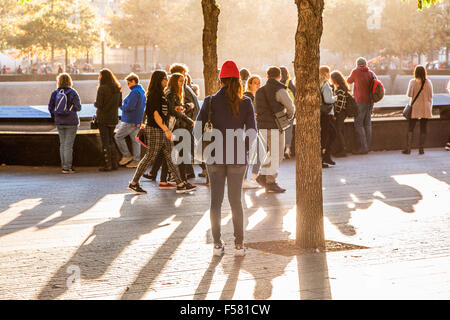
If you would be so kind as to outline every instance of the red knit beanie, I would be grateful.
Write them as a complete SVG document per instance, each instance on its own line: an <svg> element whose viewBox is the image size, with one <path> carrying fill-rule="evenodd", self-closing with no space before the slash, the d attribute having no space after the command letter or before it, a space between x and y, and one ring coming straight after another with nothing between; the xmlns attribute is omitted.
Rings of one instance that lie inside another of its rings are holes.
<svg viewBox="0 0 450 320"><path fill-rule="evenodd" d="M240 74L239 70L237 66L233 61L229 60L230 61L226 61L222 66L220 73L220 79L227 78L240 78Z"/></svg>

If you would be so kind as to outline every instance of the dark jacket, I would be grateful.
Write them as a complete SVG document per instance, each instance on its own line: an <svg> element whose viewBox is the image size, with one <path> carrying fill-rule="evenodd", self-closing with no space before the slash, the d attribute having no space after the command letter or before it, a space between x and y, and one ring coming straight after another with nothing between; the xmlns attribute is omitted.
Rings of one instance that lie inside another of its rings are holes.
<svg viewBox="0 0 450 320"><path fill-rule="evenodd" d="M65 88L59 88L52 92L48 106L48 109L51 115L54 120L56 125L66 125L75 126L79 125L79 118L77 114L78 111L81 111L81 105L80 98L76 90L72 88L64 87ZM63 89L67 97L67 106L72 109L68 115L62 115L54 114L54 112L56 101L56 94L62 89Z"/></svg>
<svg viewBox="0 0 450 320"><path fill-rule="evenodd" d="M252 129L256 130L256 125L254 111L252 103L249 98L245 97L240 102L239 114L236 118L232 113L228 104L228 99L226 95L226 88L222 88L214 95L211 106L212 110L212 114L211 121L214 129L218 130L222 133L223 141L223 159L217 159L218 161L222 160L222 164L226 164L227 146L226 135L227 129L243 129L248 130ZM212 97L206 97L204 101L201 109L197 118L196 126L194 129L194 136L198 132L202 132L202 129L198 126L202 126L208 121L208 102ZM227 163L228 164L243 164L238 161L237 146L236 142L238 138L235 138L234 151L234 158L233 163ZM255 140L251 141L247 138L245 140L245 146L248 152L248 147L254 144ZM245 160L245 164L247 164L247 152L245 152L244 158ZM252 138L256 139L256 135Z"/></svg>
<svg viewBox="0 0 450 320"><path fill-rule="evenodd" d="M286 89L286 86L274 79L268 79L267 83L263 86L256 92L255 101L255 110L257 115L256 117L258 129L278 129L275 119L274 113L281 111L286 107L284 105L277 101L276 96L277 91L281 89Z"/></svg>
<svg viewBox="0 0 450 320"><path fill-rule="evenodd" d="M243 95L251 99L252 103L255 104L255 97L251 92L246 91Z"/></svg>
<svg viewBox="0 0 450 320"><path fill-rule="evenodd" d="M198 99L195 93L192 89L192 88L185 84L185 102L188 103L193 103L195 107L191 110L186 111L187 116L194 120L196 119L198 114L200 110L200 107Z"/></svg>
<svg viewBox="0 0 450 320"><path fill-rule="evenodd" d="M192 125L194 121L192 117L193 113L193 109L192 109L187 105L183 105L180 101L178 95L170 90L167 90L166 97L167 101L170 115L175 116L177 120L175 125L174 130L181 128L192 130ZM186 108L185 114L183 114L175 110L175 106L182 106Z"/></svg>
<svg viewBox="0 0 450 320"><path fill-rule="evenodd" d="M119 88L106 85L102 85L98 88L96 100L94 105L97 109L96 115L98 124L103 125L113 126L117 125L118 121L118 110L122 103L122 93Z"/></svg>

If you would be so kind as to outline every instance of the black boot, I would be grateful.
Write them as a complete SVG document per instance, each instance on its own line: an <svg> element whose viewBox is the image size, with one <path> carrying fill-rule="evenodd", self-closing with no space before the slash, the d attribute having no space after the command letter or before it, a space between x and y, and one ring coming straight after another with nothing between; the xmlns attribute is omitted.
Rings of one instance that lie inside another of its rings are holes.
<svg viewBox="0 0 450 320"><path fill-rule="evenodd" d="M419 144L419 154L422 155L424 154L424 145L426 137L426 134L422 133L420 133Z"/></svg>
<svg viewBox="0 0 450 320"><path fill-rule="evenodd" d="M104 166L100 168L99 167L99 171L105 172L112 171L111 153L111 149L110 146L105 146L103 149L104 162Z"/></svg>
<svg viewBox="0 0 450 320"><path fill-rule="evenodd" d="M401 152L404 154L408 154L408 156L411 152L411 149L413 134L412 132L408 132L407 135L407 139L406 148Z"/></svg>
<svg viewBox="0 0 450 320"><path fill-rule="evenodd" d="M119 164L120 158L118 154L118 150L116 148L115 144L111 144L113 145L110 145L111 155L111 166L112 170L118 170L119 166Z"/></svg>

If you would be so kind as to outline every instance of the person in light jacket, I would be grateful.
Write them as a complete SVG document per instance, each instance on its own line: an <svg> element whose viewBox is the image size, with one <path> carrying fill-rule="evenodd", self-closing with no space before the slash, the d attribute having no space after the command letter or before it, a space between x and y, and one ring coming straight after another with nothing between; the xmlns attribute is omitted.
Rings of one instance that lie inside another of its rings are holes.
<svg viewBox="0 0 450 320"><path fill-rule="evenodd" d="M417 65L414 71L414 79L411 80L408 87L407 96L413 99L418 95L421 88L423 85L423 88L416 100L412 106L412 110L411 117L408 121L408 126L406 148L401 152L404 154L411 154L411 149L414 129L417 122L420 118L419 155L424 155L424 147L427 131L427 120L432 118L432 105L433 89L431 81L427 77L426 69L422 65Z"/></svg>

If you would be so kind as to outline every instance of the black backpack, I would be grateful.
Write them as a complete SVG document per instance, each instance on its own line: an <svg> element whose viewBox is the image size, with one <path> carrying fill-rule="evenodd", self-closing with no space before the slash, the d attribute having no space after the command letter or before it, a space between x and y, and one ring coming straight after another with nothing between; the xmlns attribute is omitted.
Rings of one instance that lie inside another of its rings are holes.
<svg viewBox="0 0 450 320"><path fill-rule="evenodd" d="M345 107L346 115L349 117L356 117L358 114L359 113L357 105L353 96L347 91L346 94L346 103Z"/></svg>

